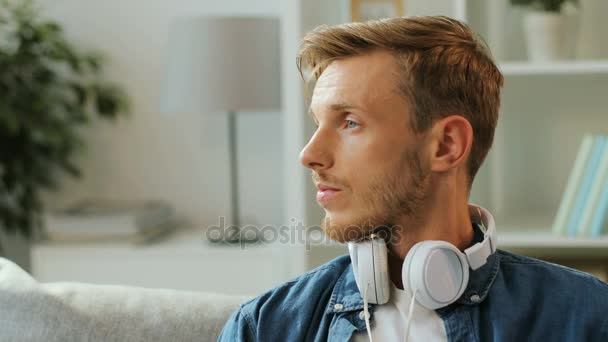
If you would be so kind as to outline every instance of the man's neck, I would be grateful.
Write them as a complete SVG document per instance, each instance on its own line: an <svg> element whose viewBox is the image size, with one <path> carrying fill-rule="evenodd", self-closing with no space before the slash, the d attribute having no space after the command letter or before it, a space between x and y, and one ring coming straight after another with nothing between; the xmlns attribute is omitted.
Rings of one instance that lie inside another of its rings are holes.
<svg viewBox="0 0 608 342"><path fill-rule="evenodd" d="M463 251L471 245L474 235L468 209L468 203L465 201L455 201L445 200L428 207L431 208L428 212L424 213L415 222L411 222L404 221L402 225L396 227L393 233L400 239L396 242L388 246L389 251L388 260L390 277L397 288L403 289L402 278L402 266L406 255L413 246L420 241L433 240L447 241Z"/></svg>

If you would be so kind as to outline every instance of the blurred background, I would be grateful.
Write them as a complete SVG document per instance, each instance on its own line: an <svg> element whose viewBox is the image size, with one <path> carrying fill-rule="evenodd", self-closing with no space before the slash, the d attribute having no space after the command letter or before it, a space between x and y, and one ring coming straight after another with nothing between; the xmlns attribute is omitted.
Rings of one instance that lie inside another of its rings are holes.
<svg viewBox="0 0 608 342"><path fill-rule="evenodd" d="M253 295L347 252L344 246L327 242L318 228L322 216L308 172L298 164L298 154L314 129L307 116L306 92L294 62L301 37L316 26L394 16L448 15L468 22L489 45L506 79L499 125L494 146L475 183L471 200L495 213L502 248L579 268L606 279L608 268L608 242L603 198L608 186L608 151L602 144L608 131L607 97L608 81L607 3L602 0L561 1L483 0L370 0L149 1L34 0L39 25L19 7L20 1L4 1L0 21L2 145L2 225L0 240L3 254L19 263L41 281L77 281ZM55 192L45 185L55 181ZM55 66L43 68L46 59Z"/></svg>

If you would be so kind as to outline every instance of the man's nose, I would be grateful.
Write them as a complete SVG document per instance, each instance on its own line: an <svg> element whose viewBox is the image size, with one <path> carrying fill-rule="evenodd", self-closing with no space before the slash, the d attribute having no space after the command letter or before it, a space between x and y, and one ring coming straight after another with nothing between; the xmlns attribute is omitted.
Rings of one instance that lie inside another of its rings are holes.
<svg viewBox="0 0 608 342"><path fill-rule="evenodd" d="M333 165L333 159L330 151L331 147L330 140L327 136L324 136L324 132L318 129L311 138L306 146L302 150L300 154L300 161L302 165L315 171L330 169Z"/></svg>

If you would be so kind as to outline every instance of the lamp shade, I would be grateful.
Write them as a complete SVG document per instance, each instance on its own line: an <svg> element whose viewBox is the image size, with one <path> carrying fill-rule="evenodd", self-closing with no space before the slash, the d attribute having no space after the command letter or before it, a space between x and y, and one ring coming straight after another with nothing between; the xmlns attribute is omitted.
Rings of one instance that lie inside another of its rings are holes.
<svg viewBox="0 0 608 342"><path fill-rule="evenodd" d="M279 19L270 17L189 17L175 20L170 29L168 49L167 72L161 97L161 111L166 112L208 112L276 110L280 108L280 72Z"/></svg>

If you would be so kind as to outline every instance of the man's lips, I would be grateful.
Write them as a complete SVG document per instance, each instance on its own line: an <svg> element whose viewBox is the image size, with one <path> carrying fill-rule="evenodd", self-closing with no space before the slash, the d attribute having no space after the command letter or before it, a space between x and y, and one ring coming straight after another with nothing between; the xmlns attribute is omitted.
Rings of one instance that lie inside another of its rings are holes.
<svg viewBox="0 0 608 342"><path fill-rule="evenodd" d="M317 201L322 203L328 201L337 195L341 190L337 188L327 185L320 183L319 182L316 186L318 190L316 197Z"/></svg>
<svg viewBox="0 0 608 342"><path fill-rule="evenodd" d="M328 190L335 191L340 191L340 189L339 188L324 184L325 183L317 183L316 186L319 191L324 191Z"/></svg>

